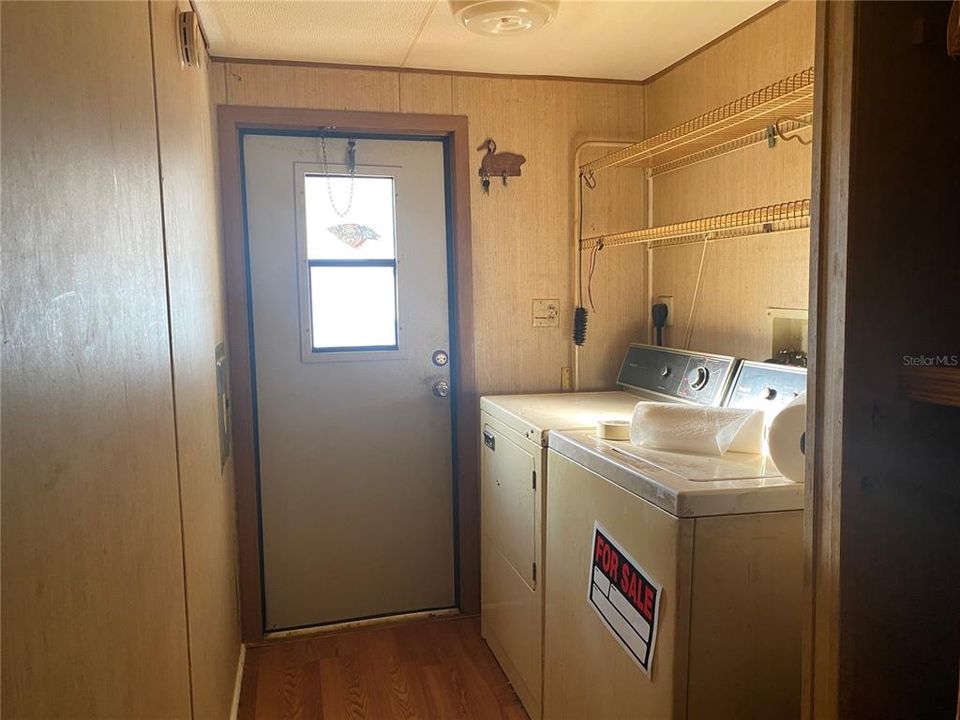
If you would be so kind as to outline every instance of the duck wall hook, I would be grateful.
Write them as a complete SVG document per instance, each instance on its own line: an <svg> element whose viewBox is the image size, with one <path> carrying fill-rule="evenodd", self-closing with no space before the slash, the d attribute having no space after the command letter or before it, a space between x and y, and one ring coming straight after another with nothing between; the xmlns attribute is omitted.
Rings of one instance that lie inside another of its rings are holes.
<svg viewBox="0 0 960 720"><path fill-rule="evenodd" d="M508 177L519 177L521 173L521 165L525 163L526 159L523 155L507 152L496 153L496 142L492 139L486 139L476 150L487 152L482 159L479 174L481 178L481 183L484 193L489 193L490 177L498 175L501 179L506 186Z"/></svg>

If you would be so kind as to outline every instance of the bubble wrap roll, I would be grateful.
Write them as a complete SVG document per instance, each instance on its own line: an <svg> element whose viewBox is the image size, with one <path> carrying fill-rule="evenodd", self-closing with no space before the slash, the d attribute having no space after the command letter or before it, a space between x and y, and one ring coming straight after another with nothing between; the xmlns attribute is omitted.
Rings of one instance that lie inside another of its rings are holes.
<svg viewBox="0 0 960 720"><path fill-rule="evenodd" d="M763 437L763 412L758 410L707 407L691 405L649 402L641 402L635 407L630 428L630 440L635 445L661 450L719 456L729 451L755 453L761 452Z"/></svg>

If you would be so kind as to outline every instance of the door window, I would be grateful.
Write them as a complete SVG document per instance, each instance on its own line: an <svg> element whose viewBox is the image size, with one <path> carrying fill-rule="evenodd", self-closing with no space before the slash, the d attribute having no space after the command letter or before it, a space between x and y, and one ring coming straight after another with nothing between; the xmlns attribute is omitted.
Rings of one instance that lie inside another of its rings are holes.
<svg viewBox="0 0 960 720"><path fill-rule="evenodd" d="M304 227L307 274L305 285L308 297L302 298L311 354L399 350L394 181L393 177L305 173L303 177Z"/></svg>

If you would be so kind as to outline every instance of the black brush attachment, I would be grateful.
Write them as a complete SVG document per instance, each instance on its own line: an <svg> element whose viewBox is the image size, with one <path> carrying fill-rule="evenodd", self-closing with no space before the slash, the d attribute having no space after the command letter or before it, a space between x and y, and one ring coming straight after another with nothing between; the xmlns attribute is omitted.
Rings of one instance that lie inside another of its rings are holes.
<svg viewBox="0 0 960 720"><path fill-rule="evenodd" d="M656 338L656 346L663 346L662 333L663 327L665 326L668 315L668 306L664 303L657 303L652 306L652 319L655 330Z"/></svg>
<svg viewBox="0 0 960 720"><path fill-rule="evenodd" d="M579 306L575 308L573 328L573 340L576 346L583 346L586 338L587 322L587 318L588 312L586 308Z"/></svg>

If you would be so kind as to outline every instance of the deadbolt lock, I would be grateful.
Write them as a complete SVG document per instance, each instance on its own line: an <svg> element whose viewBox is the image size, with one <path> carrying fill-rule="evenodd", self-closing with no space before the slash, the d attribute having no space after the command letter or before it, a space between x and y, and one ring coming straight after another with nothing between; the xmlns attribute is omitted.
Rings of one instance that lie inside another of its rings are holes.
<svg viewBox="0 0 960 720"><path fill-rule="evenodd" d="M442 367L447 365L449 361L448 353L444 350L436 350L432 355L432 361L434 365L438 367Z"/></svg>

